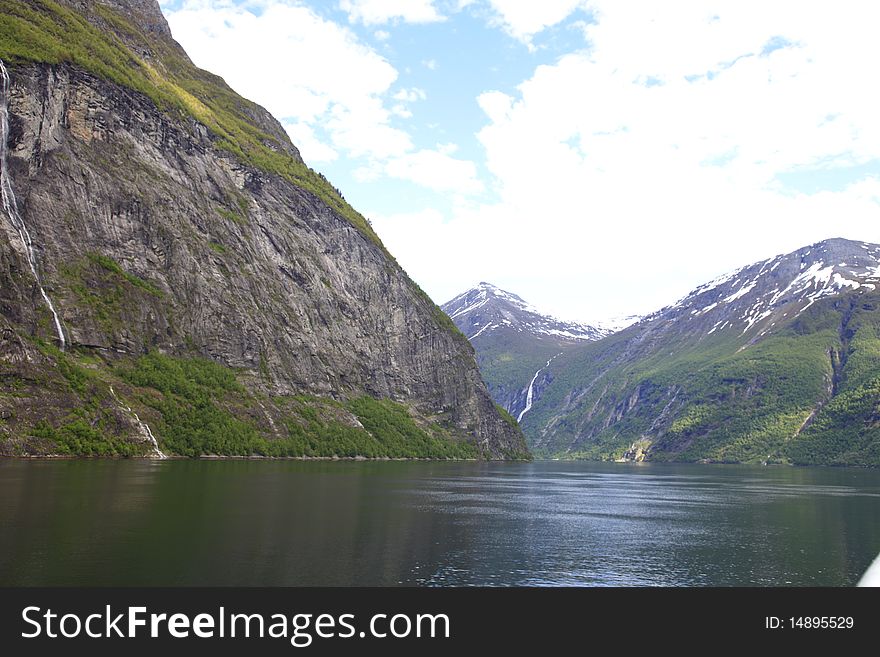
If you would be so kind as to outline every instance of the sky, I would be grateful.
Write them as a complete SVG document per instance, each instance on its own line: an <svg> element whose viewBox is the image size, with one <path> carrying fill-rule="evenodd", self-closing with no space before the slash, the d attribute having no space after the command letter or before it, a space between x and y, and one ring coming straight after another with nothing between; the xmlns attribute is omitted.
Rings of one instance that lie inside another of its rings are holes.
<svg viewBox="0 0 880 657"><path fill-rule="evenodd" d="M861 0L665 0L159 0L174 35L197 65L221 75L236 91L266 107L282 123L310 166L324 173L354 207L368 217L391 253L438 304L481 281L492 283L563 319L593 321L656 310L723 272L834 236L880 243L880 95L876 91L876 66L880 59L880 4Z"/></svg>

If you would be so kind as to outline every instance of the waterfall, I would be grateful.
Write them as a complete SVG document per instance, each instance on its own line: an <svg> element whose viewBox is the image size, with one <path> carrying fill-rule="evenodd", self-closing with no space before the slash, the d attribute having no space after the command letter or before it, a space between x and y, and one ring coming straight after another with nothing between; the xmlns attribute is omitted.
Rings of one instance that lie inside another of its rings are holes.
<svg viewBox="0 0 880 657"><path fill-rule="evenodd" d="M517 418L517 422L519 423L527 412L529 412L533 404L534 389L534 385L540 373L549 366L555 358L556 358L563 353L561 352L546 362L545 366L536 371L529 385L527 390L526 405Z"/></svg>
<svg viewBox="0 0 880 657"><path fill-rule="evenodd" d="M7 70L2 60L0 60L0 194L4 211L18 234L24 246L27 260L40 292L52 314L61 349L65 348L66 342L59 316L50 298L43 287L38 276L36 258L30 234L19 213L17 203L7 165L7 154L9 130L9 115L8 108L10 80Z"/></svg>
<svg viewBox="0 0 880 657"><path fill-rule="evenodd" d="M153 434L148 424L142 421L136 412L128 406L124 404L116 394L112 386L109 386L111 394L120 406L122 408L134 418L140 429L142 435L152 446L152 454L153 458L162 459L168 458L160 449L157 440Z"/></svg>

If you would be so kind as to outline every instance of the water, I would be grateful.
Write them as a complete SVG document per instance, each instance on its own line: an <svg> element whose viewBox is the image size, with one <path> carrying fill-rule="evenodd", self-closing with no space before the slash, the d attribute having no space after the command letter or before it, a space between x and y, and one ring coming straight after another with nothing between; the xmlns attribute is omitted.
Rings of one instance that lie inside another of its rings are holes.
<svg viewBox="0 0 880 657"><path fill-rule="evenodd" d="M542 462L528 464L404 462L5 460L0 461L0 585L678 585L853 585L880 549L880 470Z"/></svg>
<svg viewBox="0 0 880 657"><path fill-rule="evenodd" d="M543 368L540 368L534 375L527 389L527 396L525 406L517 418L517 422L521 422L525 414L531 410L533 403L533 399L534 385L541 371L549 367L553 360L563 353L559 353L548 360Z"/></svg>
<svg viewBox="0 0 880 657"><path fill-rule="evenodd" d="M40 278L37 271L37 260L30 234L18 210L17 203L7 165L7 154L9 130L9 116L8 105L10 89L10 79L4 63L0 59L0 198L4 211L17 232L25 250L26 257L31 271L37 283L41 295L52 314L60 348L65 350L66 342L59 316L50 298L40 282Z"/></svg>
<svg viewBox="0 0 880 657"><path fill-rule="evenodd" d="M161 450L157 441L148 424L140 419L139 415L128 406L122 402L116 394L111 384L109 390L112 396L124 411L132 416L136 423L142 436L151 446L151 451L150 458L166 459L167 457Z"/></svg>

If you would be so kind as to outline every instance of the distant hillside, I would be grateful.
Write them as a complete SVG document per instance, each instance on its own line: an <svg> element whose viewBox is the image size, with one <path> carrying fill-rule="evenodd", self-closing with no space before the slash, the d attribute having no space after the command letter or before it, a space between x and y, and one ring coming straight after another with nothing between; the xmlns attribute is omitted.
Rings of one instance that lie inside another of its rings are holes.
<svg viewBox="0 0 880 657"><path fill-rule="evenodd" d="M560 354L585 341L595 341L613 332L608 328L564 321L542 313L516 295L488 283L483 282L443 304L442 308L469 339L474 346L481 371L495 400L517 419L524 416L552 378L552 363Z"/></svg>
<svg viewBox="0 0 880 657"><path fill-rule="evenodd" d="M741 268L697 288L682 300L603 340L581 344L554 363L554 377L522 423L531 444L540 454L604 459L663 460L880 465L880 245L832 239Z"/></svg>

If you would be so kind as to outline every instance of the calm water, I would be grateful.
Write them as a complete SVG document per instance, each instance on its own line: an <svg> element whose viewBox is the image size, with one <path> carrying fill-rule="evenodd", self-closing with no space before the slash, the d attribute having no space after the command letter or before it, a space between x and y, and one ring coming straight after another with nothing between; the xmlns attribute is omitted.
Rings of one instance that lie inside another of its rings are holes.
<svg viewBox="0 0 880 657"><path fill-rule="evenodd" d="M192 461L5 461L0 462L0 585L676 585L849 585L855 583L880 549L880 470L560 463L506 464L399 462Z"/></svg>

